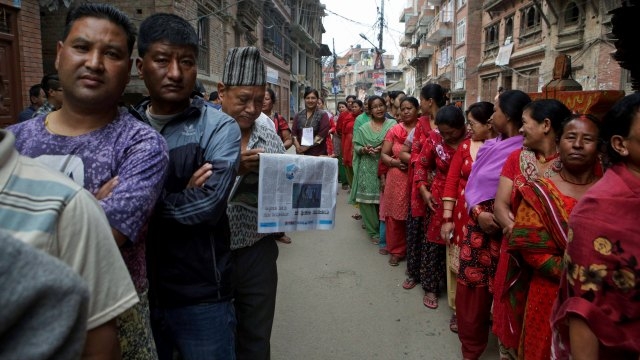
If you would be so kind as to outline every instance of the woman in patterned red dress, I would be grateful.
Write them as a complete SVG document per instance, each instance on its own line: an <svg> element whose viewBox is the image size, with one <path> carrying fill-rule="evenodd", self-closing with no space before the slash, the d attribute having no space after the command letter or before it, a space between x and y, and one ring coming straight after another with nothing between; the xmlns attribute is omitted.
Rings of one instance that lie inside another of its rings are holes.
<svg viewBox="0 0 640 360"><path fill-rule="evenodd" d="M410 212L407 222L407 277L401 286L408 290L413 288L418 284L423 284L423 280L430 270L426 268L423 255L424 231L427 212L426 207L414 182L415 165L419 158L423 145L429 136L430 131L436 128L435 123L435 118L438 111L446 102L445 90L439 84L428 84L421 89L420 96L420 109L421 113L414 131L410 134L401 151L401 159L408 164L409 181L410 185Z"/></svg>
<svg viewBox="0 0 640 360"><path fill-rule="evenodd" d="M458 283L465 285L464 292L460 297L465 302L460 302L458 311L465 311L465 316L458 317L459 337L464 337L463 355L465 359L477 359L486 348L490 326L490 318L493 296L493 279L499 254L500 242L500 229L494 218L493 206L502 167L511 153L521 147L523 137L517 133L522 124L522 110L531 100L524 92L517 90L509 90L500 94L494 106L494 112L489 121L499 136L486 141L478 151L465 190L465 198L470 214L467 239L468 247L460 250L460 270L458 276ZM506 354L500 357L505 358Z"/></svg>
<svg viewBox="0 0 640 360"><path fill-rule="evenodd" d="M557 145L557 137L561 130L561 123L572 115L570 110L558 100L551 99L535 100L523 109L521 132L524 138L523 144L524 148L513 152L507 160L502 170L495 203L495 218L503 230L504 237L501 244L498 264L494 281L493 330L504 348L508 349L511 354L517 354L522 327L522 320L527 289L526 282L512 282L518 272L516 264L524 262L514 254L508 254L507 249L513 226L515 214L521 199L516 189L524 183L540 178L548 178L557 174L561 167Z"/></svg>
<svg viewBox="0 0 640 360"><path fill-rule="evenodd" d="M424 145L417 163L414 178L415 185L419 190L422 197L431 214L431 218L426 229L426 243L424 244L426 252L426 267L431 270L424 281L425 294L423 298L423 304L432 309L437 308L441 281L445 279L446 263L446 246L440 235L443 208L441 199L451 159L459 145L465 140L466 130L464 115L461 109L452 105L441 108L437 113L435 123L439 131L431 131L427 140ZM435 170L435 175L431 184L429 173Z"/></svg>
<svg viewBox="0 0 640 360"><path fill-rule="evenodd" d="M638 305L640 297L640 245L637 226L640 203L640 93L635 93L620 100L606 115L602 125L603 137L612 166L607 170L602 179L589 190L575 207L569 219L568 245L564 259L565 269L562 275L557 301L553 310L552 322L553 326L552 359L629 359L636 360L640 358L640 309ZM575 182L587 182L580 179L570 179Z"/></svg>
<svg viewBox="0 0 640 360"><path fill-rule="evenodd" d="M465 251L473 251L466 240L469 217L464 196L465 187L478 151L484 141L495 137L496 133L489 121L493 111L493 104L488 102L478 102L470 106L466 112L468 128L472 137L464 141L458 148L452 160L448 173L443 195L443 224L441 228L441 236L444 241L450 242L450 269L455 274L459 274L459 251L454 250L464 246ZM458 294L458 287L466 286L459 283L456 276L453 280L455 282L448 293ZM453 332L458 330L456 316L454 313L450 326ZM458 297L454 296L456 313L458 308L457 301ZM465 301L464 289L462 288L461 301ZM465 316L463 303L462 317Z"/></svg>
<svg viewBox="0 0 640 360"><path fill-rule="evenodd" d="M514 185L522 200L517 209L512 235L508 242L508 251L524 261L519 264L518 271L521 275L513 279L513 288L523 288L527 291L522 330L518 352L519 359L534 360L546 360L551 358L551 333L550 318L553 303L557 297L563 265L562 260L567 244L569 215L579 199L599 179L598 162L598 146L599 132L597 119L585 116L575 116L563 123L563 127L558 130L559 136L558 145L562 167L560 171L552 176ZM534 136L535 132L529 132L528 136Z"/></svg>

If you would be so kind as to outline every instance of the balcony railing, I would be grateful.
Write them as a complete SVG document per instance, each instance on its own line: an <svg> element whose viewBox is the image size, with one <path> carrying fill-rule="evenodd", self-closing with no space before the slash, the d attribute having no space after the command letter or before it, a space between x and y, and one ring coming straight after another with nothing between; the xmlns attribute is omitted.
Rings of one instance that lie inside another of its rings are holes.
<svg viewBox="0 0 640 360"><path fill-rule="evenodd" d="M413 16L407 20L405 27L405 35L410 35L414 33L415 33L417 26L418 20L418 16Z"/></svg>
<svg viewBox="0 0 640 360"><path fill-rule="evenodd" d="M485 0L483 4L483 10L488 11L497 11L504 10L504 9L508 4L509 3L505 0Z"/></svg>
<svg viewBox="0 0 640 360"><path fill-rule="evenodd" d="M435 47L426 43L422 42L419 46L417 50L416 57L421 58L427 58L433 55L434 53Z"/></svg>
<svg viewBox="0 0 640 360"><path fill-rule="evenodd" d="M418 24L421 25L427 25L432 21L435 16L435 11L434 9L430 9L425 6L421 10L420 14L418 18Z"/></svg>
<svg viewBox="0 0 640 360"><path fill-rule="evenodd" d="M443 39L452 37L453 33L452 27L453 17L453 12L449 11L440 11L430 23L428 29L426 37L426 41L432 43L438 43Z"/></svg>

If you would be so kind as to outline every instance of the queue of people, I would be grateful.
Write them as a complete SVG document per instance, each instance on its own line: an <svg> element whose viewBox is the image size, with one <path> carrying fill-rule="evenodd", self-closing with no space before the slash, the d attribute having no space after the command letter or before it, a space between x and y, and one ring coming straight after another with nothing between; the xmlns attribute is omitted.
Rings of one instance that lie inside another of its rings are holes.
<svg viewBox="0 0 640 360"><path fill-rule="evenodd" d="M253 47L230 48L217 92L220 110L193 92L197 88L198 37L194 27L179 15L157 13L143 20L138 31L126 14L110 4L81 4L69 11L63 39L58 44L55 77L49 77L40 89L34 89L32 102L37 102L36 90L45 92L49 99L32 118L0 131L0 239L8 244L0 255L32 260L32 266L41 266L53 274L65 272L13 244L16 239L43 251L78 275L43 288L41 280L17 284L16 277L7 278L7 289L21 289L10 296L1 297L0 358L270 359L270 336L276 307L278 240L286 243L286 234L258 234L256 213L244 207L228 206L232 186L243 178L257 193L260 153L284 153L294 142L300 153L325 155L329 124L327 113L318 109L318 93L313 90L291 132L286 121L272 110L276 95L266 87L266 73L259 49ZM129 110L118 102L128 81L137 36L138 57L134 64L150 95ZM298 140L311 127L313 144L301 144ZM13 341L20 337L46 339L36 346L33 343ZM37 301L38 297L59 296L54 307L50 301ZM54 97L65 106L52 106ZM40 321L38 330L29 324Z"/></svg>
<svg viewBox="0 0 640 360"><path fill-rule="evenodd" d="M503 90L494 103L477 102L464 111L447 103L444 89L431 83L421 89L420 100L403 96L392 114L397 121L384 119L381 111L394 108L381 97L373 96L367 100L369 121L355 121L352 145L346 144L355 112L342 115L342 160L353 155L353 178L348 202L358 205L367 236L393 267L407 259L406 279L401 286L408 291L421 284L425 308L436 309L443 292L453 313L448 327L460 338L462 359L479 359L487 347L490 331L498 338L500 359L639 359L640 314L638 304L640 268L635 260L640 254L632 226L639 195L633 188L640 176L635 157L640 158L640 130L639 94L628 95L601 120L591 115L573 114L561 101L551 99L533 101L520 90ZM358 113L361 107L352 99L352 107Z"/></svg>
<svg viewBox="0 0 640 360"><path fill-rule="evenodd" d="M407 259L407 276L402 289L423 288L423 306L436 310L443 292L453 313L448 328L459 335L463 359L478 359L487 348L490 331L497 335L502 359L638 359L640 352L640 284L640 249L634 229L640 198L640 94L627 95L601 119L574 113L558 100L535 100L520 90L502 91L494 103L478 102L464 110L448 104L445 89L433 83L421 88L419 99L397 92L361 100L348 96L334 125L317 90L305 90L305 108L295 115L291 126L272 109L276 94L266 87L265 67L257 47L230 48L217 92L220 111L192 93L197 79L198 37L191 23L176 15L159 13L144 19L138 32L130 19L114 6L96 3L79 5L70 11L56 57L57 74L32 91L34 107L43 93L48 97L30 119L0 131L0 218L0 238L4 245L0 250L7 288L20 291L2 293L2 324L18 323L10 337L0 336L0 358L76 358L83 357L141 359L269 359L277 286L278 241L291 242L285 234L259 234L255 210L228 205L232 187L242 180L258 189L260 153L284 153L292 145L300 156L337 156L345 168L349 202L358 206L368 239L393 267ZM138 56L134 64L150 95L131 109L123 109L118 101L128 81L137 32ZM6 266L20 259L39 272ZM43 339L36 345L13 340L26 338ZM52 281L56 273L66 281Z"/></svg>

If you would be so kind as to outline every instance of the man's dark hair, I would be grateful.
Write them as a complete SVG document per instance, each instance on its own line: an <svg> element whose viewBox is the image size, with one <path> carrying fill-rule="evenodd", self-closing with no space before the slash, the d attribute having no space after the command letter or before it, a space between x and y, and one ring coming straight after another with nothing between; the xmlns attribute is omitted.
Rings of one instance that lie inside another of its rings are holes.
<svg viewBox="0 0 640 360"><path fill-rule="evenodd" d="M42 88L41 84L35 84L31 86L29 90L29 96L32 97L39 97L40 93L40 92L42 89Z"/></svg>
<svg viewBox="0 0 640 360"><path fill-rule="evenodd" d="M218 91L215 91L211 92L209 97L209 101L214 101L218 99L219 97Z"/></svg>
<svg viewBox="0 0 640 360"><path fill-rule="evenodd" d="M52 90L57 90L61 87L59 79L58 74L47 74L42 78L40 86L44 91L47 98L49 97L49 91Z"/></svg>
<svg viewBox="0 0 640 360"><path fill-rule="evenodd" d="M65 40L70 32L73 25L76 20L86 17L89 17L107 20L121 27L125 32L127 39L127 44L129 55L131 55L136 39L136 28L126 14L112 5L99 3L85 3L71 9L67 15L63 36L63 40Z"/></svg>
<svg viewBox="0 0 640 360"><path fill-rule="evenodd" d="M138 40L138 53L140 57L144 57L149 48L153 43L161 41L173 45L184 45L192 48L196 56L198 55L198 37L195 30L192 25L188 23L185 19L173 14L162 13L158 13L150 16L144 20L140 26L140 32Z"/></svg>

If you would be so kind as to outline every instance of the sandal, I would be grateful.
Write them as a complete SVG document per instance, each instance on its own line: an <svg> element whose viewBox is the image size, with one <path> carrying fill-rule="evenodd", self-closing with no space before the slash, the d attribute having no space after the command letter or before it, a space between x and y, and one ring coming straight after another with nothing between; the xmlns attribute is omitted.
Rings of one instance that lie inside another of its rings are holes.
<svg viewBox="0 0 640 360"><path fill-rule="evenodd" d="M394 266L398 266L401 259L399 256L395 255L391 255L391 256L389 260L389 265Z"/></svg>
<svg viewBox="0 0 640 360"><path fill-rule="evenodd" d="M456 314L453 314L450 320L449 326L451 331L455 333L458 333L458 329L457 318Z"/></svg>
<svg viewBox="0 0 640 360"><path fill-rule="evenodd" d="M384 248L380 248L378 251L379 254L384 255L389 255L389 254L388 250Z"/></svg>
<svg viewBox="0 0 640 360"><path fill-rule="evenodd" d="M380 241L378 238L370 238L370 242L375 245L378 245Z"/></svg>
<svg viewBox="0 0 640 360"><path fill-rule="evenodd" d="M285 235L284 235L279 238L275 239L278 241L285 244L290 244L291 242L291 238Z"/></svg>
<svg viewBox="0 0 640 360"><path fill-rule="evenodd" d="M432 295L426 294L424 295L423 300L423 305L428 308L433 309L437 309L438 307L438 300L434 293L429 293Z"/></svg>
<svg viewBox="0 0 640 360"><path fill-rule="evenodd" d="M417 283L413 278L409 277L407 278L406 278L402 285L403 289L409 290L414 288L417 284Z"/></svg>
<svg viewBox="0 0 640 360"><path fill-rule="evenodd" d="M356 220L358 220L362 219L362 218L361 214L357 213L351 216L351 217Z"/></svg>

